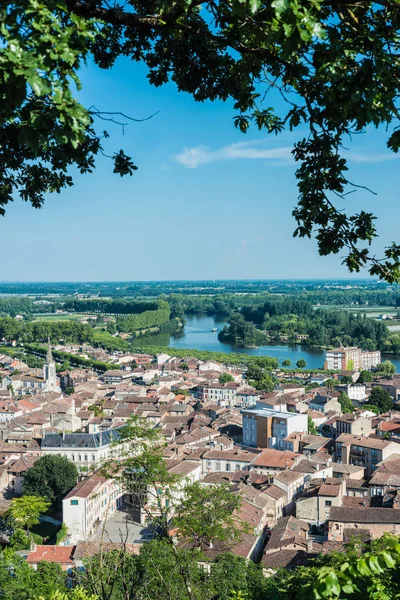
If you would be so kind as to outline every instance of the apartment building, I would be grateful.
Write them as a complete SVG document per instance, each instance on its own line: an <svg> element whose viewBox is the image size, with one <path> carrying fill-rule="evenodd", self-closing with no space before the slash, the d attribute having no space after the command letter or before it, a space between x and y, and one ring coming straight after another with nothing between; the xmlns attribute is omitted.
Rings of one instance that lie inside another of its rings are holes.
<svg viewBox="0 0 400 600"><path fill-rule="evenodd" d="M114 479L107 479L96 472L92 476L81 481L69 492L62 502L63 520L67 528L73 542L81 540L86 540L92 534L117 510L121 507L124 501L124 493L122 488Z"/></svg>
<svg viewBox="0 0 400 600"><path fill-rule="evenodd" d="M267 448L284 449L284 441L287 436L294 432L308 432L308 415L289 412L280 412L265 408L263 409L248 409L242 411L243 435L243 444L247 446L263 448Z"/></svg>
<svg viewBox="0 0 400 600"><path fill-rule="evenodd" d="M377 464L394 454L400 454L400 445L396 443L381 439L365 437L344 433L337 438L335 444L335 454L337 463L350 464L364 467L366 476L370 477L377 468Z"/></svg>
<svg viewBox="0 0 400 600"><path fill-rule="evenodd" d="M338 370L342 371L347 370L351 371L360 370L368 370L376 366L381 363L381 355L380 351L363 351L356 347L341 347L326 352L326 359L323 367L328 370Z"/></svg>

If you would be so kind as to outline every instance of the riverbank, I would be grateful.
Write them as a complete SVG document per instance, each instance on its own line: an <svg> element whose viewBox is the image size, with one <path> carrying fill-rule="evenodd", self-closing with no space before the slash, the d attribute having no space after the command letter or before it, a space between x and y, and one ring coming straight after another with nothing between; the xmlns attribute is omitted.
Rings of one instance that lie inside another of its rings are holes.
<svg viewBox="0 0 400 600"><path fill-rule="evenodd" d="M228 343L218 341L218 334L227 322L209 316L191 316L187 315L184 331L177 336L171 336L167 334L153 336L141 339L138 344L144 351L157 348L170 354L184 351L178 356L188 356L192 350L212 352L219 354L233 354L241 356L246 355L252 357L270 356L277 359L280 365L285 360L290 360L292 368L296 366L296 362L301 359L305 360L307 369L315 370L323 368L327 348L306 347L299 344L295 345L278 344L266 345L255 348L238 348ZM382 354L382 360L389 359L395 364L398 372L400 372L400 355ZM246 360L242 358L242 363Z"/></svg>

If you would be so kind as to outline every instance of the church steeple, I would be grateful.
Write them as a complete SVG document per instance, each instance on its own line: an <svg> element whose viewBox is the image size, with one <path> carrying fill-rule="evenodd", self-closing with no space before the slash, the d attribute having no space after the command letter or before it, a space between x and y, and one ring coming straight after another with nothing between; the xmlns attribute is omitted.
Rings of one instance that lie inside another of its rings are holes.
<svg viewBox="0 0 400 600"><path fill-rule="evenodd" d="M53 362L53 360L51 348L50 337L48 337L48 347L46 357L46 362L49 363Z"/></svg>
<svg viewBox="0 0 400 600"><path fill-rule="evenodd" d="M44 364L44 371L45 391L61 391L57 384L56 370L56 366L53 358L51 349L50 336L48 339L48 346L46 356L46 360Z"/></svg>

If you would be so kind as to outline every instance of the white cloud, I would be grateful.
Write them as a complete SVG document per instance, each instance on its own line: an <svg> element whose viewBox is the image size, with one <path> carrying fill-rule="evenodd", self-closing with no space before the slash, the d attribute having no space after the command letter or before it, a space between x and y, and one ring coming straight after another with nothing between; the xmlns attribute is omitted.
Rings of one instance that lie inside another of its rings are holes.
<svg viewBox="0 0 400 600"><path fill-rule="evenodd" d="M190 148L186 148L179 154L174 157L175 161L187 168L196 168L205 164L219 162L229 160L248 159L265 160L279 160L286 164L290 164L293 159L291 154L292 146L288 146L271 148L259 148L260 142L242 143L230 144L215 150L213 150L206 146L199 146Z"/></svg>
<svg viewBox="0 0 400 600"><path fill-rule="evenodd" d="M236 160L264 160L271 166L285 166L293 164L294 160L292 154L293 146L264 147L270 140L259 140L251 142L246 142L231 144L215 149L205 146L186 147L182 152L172 158L181 165L186 168L194 169L206 164ZM398 155L387 152L377 153L359 153L351 151L342 154L349 162L358 163L377 163L395 160L400 158L400 154Z"/></svg>
<svg viewBox="0 0 400 600"><path fill-rule="evenodd" d="M348 152L347 159L352 162L359 163L372 163L385 162L399 159L400 155L392 153L358 153Z"/></svg>

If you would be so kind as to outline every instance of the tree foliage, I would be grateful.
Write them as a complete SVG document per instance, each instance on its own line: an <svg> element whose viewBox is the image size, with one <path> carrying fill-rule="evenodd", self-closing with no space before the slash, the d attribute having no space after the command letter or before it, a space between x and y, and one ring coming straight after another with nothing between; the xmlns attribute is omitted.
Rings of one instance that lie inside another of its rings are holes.
<svg viewBox="0 0 400 600"><path fill-rule="evenodd" d="M228 342L238 346L244 347L261 345L265 343L266 339L262 332L257 329L254 324L248 321L239 313L232 313L229 319L229 327L225 326L218 334L218 338L220 342Z"/></svg>
<svg viewBox="0 0 400 600"><path fill-rule="evenodd" d="M59 508L62 500L67 493L75 486L78 478L78 473L75 465L64 456L56 455L43 456L29 469L25 472L23 482L23 494L29 496L36 496L40 495L53 505L55 508Z"/></svg>
<svg viewBox="0 0 400 600"><path fill-rule="evenodd" d="M223 385L227 383L234 382L234 378L230 373L224 372L219 377L219 382L222 386Z"/></svg>
<svg viewBox="0 0 400 600"><path fill-rule="evenodd" d="M19 525L29 530L32 527L40 522L39 517L49 509L50 503L44 498L36 495L24 496L12 499L10 508L9 509L9 513L12 519Z"/></svg>
<svg viewBox="0 0 400 600"><path fill-rule="evenodd" d="M396 0L358 2L310 0L260 0L211 2L160 2L138 5L133 1L115 3L69 0L23 1L2 6L0 93L2 100L2 151L1 200L2 212L16 191L34 206L41 207L46 192L57 192L72 184L71 168L76 166L81 173L92 172L108 132L98 132L95 121L100 118L126 124L130 116L105 113L95 107L85 107L77 100L78 73L90 53L99 68L110 69L121 54L146 64L150 83L158 87L173 79L180 91L189 92L196 101L233 99L234 123L244 133L251 125L276 135L285 130L298 131L292 154L297 163L298 203L293 212L297 225L294 235L304 237L316 236L320 255L347 253L343 261L351 271L358 271L367 264L372 274L391 281L398 280L400 248L394 241L386 250L382 259L370 253L369 245L377 234L374 215L364 210L347 215L342 209L346 195L358 188L347 175L347 156L344 149L354 135L363 132L368 126L389 128L387 146L396 153L400 145L400 136L397 125L399 88L398 78L400 17ZM132 174L137 167L120 149L112 153L114 171L121 175ZM278 113L267 99L270 91L276 90L286 100L286 109Z"/></svg>
<svg viewBox="0 0 400 600"><path fill-rule="evenodd" d="M369 404L377 407L380 413L386 412L393 408L393 400L388 392L380 386L373 386L370 396L368 400Z"/></svg>
<svg viewBox="0 0 400 600"><path fill-rule="evenodd" d="M340 403L341 407L341 411L345 414L354 412L354 406L352 402L347 393L343 392L341 392L338 399Z"/></svg>

